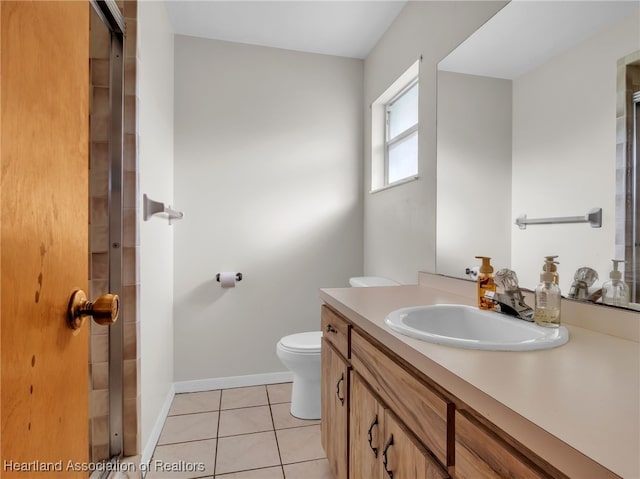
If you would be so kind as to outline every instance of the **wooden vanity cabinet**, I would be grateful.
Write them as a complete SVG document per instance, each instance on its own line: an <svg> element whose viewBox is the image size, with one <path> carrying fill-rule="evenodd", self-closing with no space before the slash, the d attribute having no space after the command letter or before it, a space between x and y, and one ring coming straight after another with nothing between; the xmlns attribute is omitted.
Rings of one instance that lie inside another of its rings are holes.
<svg viewBox="0 0 640 479"><path fill-rule="evenodd" d="M442 479L452 477L456 479L535 479L542 478L567 479L565 475L483 419L465 405L464 398L453 397L372 338L326 306L322 307L323 340L322 345L322 409L321 432L322 444L336 479Z"/></svg>
<svg viewBox="0 0 640 479"><path fill-rule="evenodd" d="M321 386L321 442L326 454L332 471L336 479L348 479L348 443L349 373L350 366L331 345L325 337L322 341L321 358L322 369Z"/></svg>
<svg viewBox="0 0 640 479"><path fill-rule="evenodd" d="M413 479L417 478L434 479L444 479L450 477L431 455L402 424L397 418L374 394L358 374L351 370L351 389L350 442L349 477L354 478L387 479Z"/></svg>

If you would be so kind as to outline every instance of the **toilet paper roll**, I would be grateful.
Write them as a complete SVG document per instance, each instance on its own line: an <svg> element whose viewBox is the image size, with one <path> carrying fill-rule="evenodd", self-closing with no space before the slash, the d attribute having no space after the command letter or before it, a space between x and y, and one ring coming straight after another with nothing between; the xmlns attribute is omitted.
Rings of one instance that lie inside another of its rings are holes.
<svg viewBox="0 0 640 479"><path fill-rule="evenodd" d="M222 288L231 288L235 287L236 283L236 272L221 272L220 275L220 284Z"/></svg>

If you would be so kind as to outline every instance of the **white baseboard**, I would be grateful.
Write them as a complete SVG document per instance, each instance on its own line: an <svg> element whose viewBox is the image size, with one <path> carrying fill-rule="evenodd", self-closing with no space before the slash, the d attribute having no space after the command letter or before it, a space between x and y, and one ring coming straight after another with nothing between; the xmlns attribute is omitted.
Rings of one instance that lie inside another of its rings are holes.
<svg viewBox="0 0 640 479"><path fill-rule="evenodd" d="M289 371L284 372L270 373L219 378L213 378L197 380L181 381L174 383L175 393L180 393L197 392L221 389L243 387L267 384L273 384L293 381L293 374Z"/></svg>
<svg viewBox="0 0 640 479"><path fill-rule="evenodd" d="M143 465L150 464L155 448L159 439L176 392L175 388L175 384L172 384L168 392L162 407L159 413L146 445L144 447L140 462Z"/></svg>

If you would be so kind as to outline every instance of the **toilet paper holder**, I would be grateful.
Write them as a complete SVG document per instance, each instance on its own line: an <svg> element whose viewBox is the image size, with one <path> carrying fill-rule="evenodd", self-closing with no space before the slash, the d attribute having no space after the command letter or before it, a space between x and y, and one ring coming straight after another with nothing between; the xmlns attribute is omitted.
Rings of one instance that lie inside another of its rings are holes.
<svg viewBox="0 0 640 479"><path fill-rule="evenodd" d="M235 277L236 279L236 281L240 281L244 278L243 277L242 273L236 273ZM220 273L217 273L216 276L216 281L219 282L220 282Z"/></svg>

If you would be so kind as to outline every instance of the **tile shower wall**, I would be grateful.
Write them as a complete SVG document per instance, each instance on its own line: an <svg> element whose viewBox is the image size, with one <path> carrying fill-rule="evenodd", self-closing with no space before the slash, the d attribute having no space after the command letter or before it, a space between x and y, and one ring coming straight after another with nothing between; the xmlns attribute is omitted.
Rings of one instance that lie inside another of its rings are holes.
<svg viewBox="0 0 640 479"><path fill-rule="evenodd" d="M136 79L136 34L137 1L126 1L117 3L125 17L126 27L124 77L124 130L123 277L122 308L119 320L124 322L124 408L123 413L124 435L124 456L131 456L139 453L139 423L138 419L139 399L138 377L139 363L138 333L139 329L138 298L139 285L138 276L137 185ZM110 38L107 29L102 27L101 21L92 12L91 49L91 85L92 89L91 110L90 199L90 297L94 298L109 291L109 240L108 223L109 147L108 143L110 123L109 100L109 52ZM109 459L109 342L108 329L91 322L90 349L90 456L93 462Z"/></svg>
<svg viewBox="0 0 640 479"><path fill-rule="evenodd" d="M618 61L617 81L616 128L617 132L616 151L616 232L615 237L616 251L616 258L632 259L633 239L634 234L632 217L634 213L633 207L634 197L628 185L633 183L633 141L632 134L634 122L633 105L633 93L640 91L640 50ZM640 258L637 264L632 265L628 263L625 267L627 284L632 284L631 271L638 271L640 267ZM640 285L636 284L635 298L640 298Z"/></svg>
<svg viewBox="0 0 640 479"><path fill-rule="evenodd" d="M137 41L137 0L133 0L120 3L125 18L126 30L124 61L124 179L123 226L123 289L124 317L124 365L123 386L124 406L123 410L124 456L138 455L139 451L140 424L139 419L140 400L139 377L140 366L139 341L139 244L137 199L139 195L138 168L137 103L136 88L137 78L136 63Z"/></svg>
<svg viewBox="0 0 640 479"><path fill-rule="evenodd" d="M109 71L110 37L109 32L92 8L91 16L90 59L91 79L90 136L90 247L89 296L93 298L108 292L109 284L108 188L109 182L109 130L110 126L109 83ZM109 345L108 329L90 321L90 331L90 456L95 462L109 457L109 409L108 349Z"/></svg>

